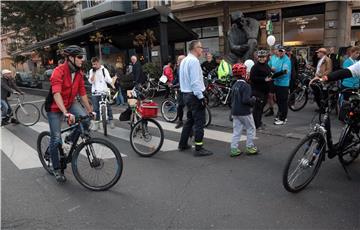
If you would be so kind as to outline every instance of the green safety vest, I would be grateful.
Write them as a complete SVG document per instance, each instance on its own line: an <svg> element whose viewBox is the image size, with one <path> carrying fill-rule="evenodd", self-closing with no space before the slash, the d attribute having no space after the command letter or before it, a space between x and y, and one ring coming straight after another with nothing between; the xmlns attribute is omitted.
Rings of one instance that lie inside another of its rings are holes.
<svg viewBox="0 0 360 230"><path fill-rule="evenodd" d="M232 77L232 66L224 60L223 59L220 63L220 64L218 68L217 75L218 73L218 79L222 81L224 81L228 80L231 75Z"/></svg>

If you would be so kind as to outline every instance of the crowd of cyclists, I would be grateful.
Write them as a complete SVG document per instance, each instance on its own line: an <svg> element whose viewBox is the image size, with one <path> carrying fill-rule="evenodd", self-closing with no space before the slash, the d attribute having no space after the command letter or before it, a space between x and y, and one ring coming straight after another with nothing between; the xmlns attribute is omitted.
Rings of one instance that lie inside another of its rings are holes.
<svg viewBox="0 0 360 230"><path fill-rule="evenodd" d="M341 89L350 88L359 89L360 65L358 61L360 57L360 46L349 47L346 58L334 54L334 49L321 48L316 51L317 61L311 66L303 56L295 56L291 47L276 45L269 51L265 50L258 50L253 54L254 65L250 68L244 64L245 60L240 60L234 64L230 64L226 57L218 54L206 53L206 61L200 64L199 59L203 53L200 41L194 41L190 44L188 56L180 55L175 63L168 60L163 68L162 75L166 77L165 86L166 90L165 97L169 97L171 86L180 85L180 95L178 99L178 122L174 128L180 128L184 126L179 145L179 150L186 150L192 147L187 142L190 136L195 135L195 156L205 156L213 154L208 150L203 149L204 121L204 104L208 103L205 88L205 82L210 79L218 84L226 84L230 81L232 90L231 109L234 131L230 156L238 156L241 152L236 145L243 126L248 130L247 153L256 155L257 149L252 141L255 135L255 130L263 130L266 126L262 121L263 116L275 116L273 125L284 125L288 122L287 118L289 98L289 94L294 90L295 84L304 69L312 69L314 73L314 80L331 81L337 80ZM73 44L64 49L65 61L55 68L50 79L51 87L45 103L51 132L50 147L51 159L53 164L55 179L61 182L66 180L64 174L59 170L58 145L62 142L60 132L62 117L66 118L68 124L74 124L76 115L83 116L87 114L92 118L99 120L99 93L107 91L108 87L115 88L118 92L116 99L118 105L126 105L125 92L135 84L143 84L147 81L141 65L136 55L131 56L131 64L126 70L125 74L121 71L117 71L114 78L110 77L110 72L101 64L99 59L95 57L91 59L92 68L89 72L89 81L92 86L91 107L86 92L82 67L85 55L82 48ZM16 124L17 120L11 117L11 108L7 100L11 93L24 94L15 84L9 70L2 70L1 85L2 91L1 95L2 125L6 125L10 121ZM110 128L114 128L111 106L108 106L108 116ZM321 99L319 89L314 89L315 99L320 108ZM83 107L79 107L74 101L79 94ZM187 122L183 121L184 107L188 107ZM263 115L264 107L267 103L271 108ZM276 102L278 107L276 115L273 107ZM86 129L89 125L89 120L85 124ZM66 141L71 142L71 136Z"/></svg>

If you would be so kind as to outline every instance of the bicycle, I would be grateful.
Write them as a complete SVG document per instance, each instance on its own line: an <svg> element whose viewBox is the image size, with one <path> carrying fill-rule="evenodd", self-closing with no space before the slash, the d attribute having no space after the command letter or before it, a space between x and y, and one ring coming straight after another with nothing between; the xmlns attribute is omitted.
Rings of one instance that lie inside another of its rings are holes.
<svg viewBox="0 0 360 230"><path fill-rule="evenodd" d="M131 130L130 133L130 140L131 146L135 152L139 155L143 157L150 157L157 153L161 148L163 144L164 140L164 132L160 124L153 118L157 118L158 109L158 105L154 102L145 100L144 96L137 87L134 87L129 96L128 102L131 108L130 125Z"/></svg>
<svg viewBox="0 0 360 230"><path fill-rule="evenodd" d="M117 148L110 142L106 140L98 138L92 138L89 132L85 130L81 122L89 118L89 116L78 116L74 125L73 125L60 131L63 136L64 136L63 141L68 139L70 131L73 136L75 129L80 129L80 134L74 135L74 140L72 144L67 143L66 141L58 147L60 155L60 164L62 173L66 169L67 164L71 163L72 171L76 179L81 185L90 190L97 191L103 191L108 189L115 185L121 177L123 168L123 163L121 155ZM53 174L51 159L49 151L50 133L49 131L45 131L40 133L37 140L37 150L39 158L45 170L51 175ZM103 182L99 182L101 176L107 176ZM104 167L112 166L108 169Z"/></svg>
<svg viewBox="0 0 360 230"><path fill-rule="evenodd" d="M360 129L360 91L354 92L350 99L350 106L347 115L346 124L341 134L338 142L334 145L332 139L330 119L331 105L331 101L328 97L322 102L323 117L319 123L315 124L312 131L304 138L300 142L292 152L289 157L285 166L282 179L284 188L288 191L294 193L298 192L305 188L314 178L319 170L322 162L325 161L326 155L331 159L338 155L338 159L347 175L350 179L346 166L352 163L360 154L360 137L359 133ZM303 180L298 180L300 176L304 176ZM331 89L327 88L328 92Z"/></svg>
<svg viewBox="0 0 360 230"><path fill-rule="evenodd" d="M178 109L178 101L179 87L177 86L172 86L170 96L162 102L161 107L161 114L165 121L170 122L175 122L178 118L177 107ZM212 117L211 112L208 106L206 106L205 111L205 127L208 127L211 123Z"/></svg>
<svg viewBox="0 0 360 230"><path fill-rule="evenodd" d="M299 111L304 108L308 101L312 104L314 101L314 96L313 91L310 86L309 88L309 83L313 75L307 71L303 72L305 73L300 74L301 78L296 81L294 91L289 95L288 108L294 112Z"/></svg>
<svg viewBox="0 0 360 230"><path fill-rule="evenodd" d="M165 86L159 81L154 78L150 78L148 74L147 79L147 81L142 85L137 86L138 90L147 98L153 98L155 95L157 91L158 93L161 89L165 90Z"/></svg>
<svg viewBox="0 0 360 230"><path fill-rule="evenodd" d="M96 96L100 96L101 98L99 102L100 120L102 124L103 128L103 132L106 137L107 135L107 122L108 114L107 116L108 106L109 101L108 98L110 97L110 93L108 92L96 92L91 95Z"/></svg>
<svg viewBox="0 0 360 230"><path fill-rule="evenodd" d="M28 102L24 102L24 95L15 94L17 103L16 103L14 111L15 117L18 121L21 124L25 126L31 126L35 124L39 121L40 117L40 112L36 105L32 103Z"/></svg>
<svg viewBox="0 0 360 230"><path fill-rule="evenodd" d="M216 79L213 80L207 84L206 90L206 94L208 99L208 103L210 107L216 107L220 105L221 104L230 106L231 102L231 88L233 84L236 81L232 80L227 80L226 82L222 82Z"/></svg>

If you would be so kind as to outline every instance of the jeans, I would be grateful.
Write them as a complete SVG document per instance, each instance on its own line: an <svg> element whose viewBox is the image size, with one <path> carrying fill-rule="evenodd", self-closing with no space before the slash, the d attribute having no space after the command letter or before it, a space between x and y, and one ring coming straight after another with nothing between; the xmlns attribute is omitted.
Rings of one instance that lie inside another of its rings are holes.
<svg viewBox="0 0 360 230"><path fill-rule="evenodd" d="M281 121L285 121L286 117L287 119L288 107L288 102L289 88L284 86L275 86L275 92L277 101L279 118Z"/></svg>
<svg viewBox="0 0 360 230"><path fill-rule="evenodd" d="M96 121L99 121L100 119L100 112L99 103L101 100L101 96L92 96L92 102L93 108L96 113ZM111 107L108 103L107 106L107 110L108 120L113 120L112 108Z"/></svg>
<svg viewBox="0 0 360 230"><path fill-rule="evenodd" d="M123 95L121 88L119 88L118 91L117 98L116 96L116 101L117 105L121 105L125 104L124 98Z"/></svg>
<svg viewBox="0 0 360 230"><path fill-rule="evenodd" d="M2 119L3 119L7 117L9 112L9 108L8 104L5 100L1 100L1 115Z"/></svg>
<svg viewBox="0 0 360 230"><path fill-rule="evenodd" d="M195 96L191 93L184 93L183 96L184 102L188 109L187 116L187 120L183 127L180 140L178 145L182 147L186 146L190 135L194 126L195 138L195 144L196 150L200 150L202 148L203 144L204 129L205 121L205 109L201 104L200 100Z"/></svg>
<svg viewBox="0 0 360 230"><path fill-rule="evenodd" d="M238 148L238 143L240 139L242 133L243 127L245 127L247 135L246 143L246 147L254 147L254 143L253 141L256 135L256 130L253 117L251 113L250 115L244 116L232 116L233 118L233 133L231 145L231 148Z"/></svg>
<svg viewBox="0 0 360 230"><path fill-rule="evenodd" d="M50 128L50 141L49 148L51 159L53 166L54 170L56 170L60 168L58 147L62 144L61 135L61 125L63 117L63 113L61 112L48 112L47 115ZM70 109L69 112L75 115L86 116L87 114L83 109L81 105L77 103L74 103ZM69 136L70 136L70 140L74 141L75 139L80 133L81 132L79 128L78 128L72 132ZM82 123L85 130L89 130L88 129L90 125L90 121L85 121Z"/></svg>

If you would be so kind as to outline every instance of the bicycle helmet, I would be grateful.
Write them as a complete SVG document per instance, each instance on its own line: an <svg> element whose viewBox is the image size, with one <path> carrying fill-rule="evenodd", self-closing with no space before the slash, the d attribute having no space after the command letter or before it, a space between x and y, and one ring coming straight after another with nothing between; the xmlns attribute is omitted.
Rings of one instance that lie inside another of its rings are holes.
<svg viewBox="0 0 360 230"><path fill-rule="evenodd" d="M236 63L238 64L234 64L232 68L232 72L234 76L246 76L246 68L247 68L244 64L240 63Z"/></svg>
<svg viewBox="0 0 360 230"><path fill-rule="evenodd" d="M269 53L265 50L260 50L258 51L257 52L257 56L261 56L261 57L269 55L267 54Z"/></svg>
<svg viewBox="0 0 360 230"><path fill-rule="evenodd" d="M72 56L83 55L85 54L82 48L76 45L71 45L67 47L63 50L65 55Z"/></svg>

